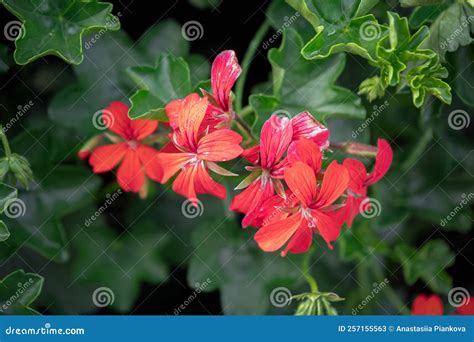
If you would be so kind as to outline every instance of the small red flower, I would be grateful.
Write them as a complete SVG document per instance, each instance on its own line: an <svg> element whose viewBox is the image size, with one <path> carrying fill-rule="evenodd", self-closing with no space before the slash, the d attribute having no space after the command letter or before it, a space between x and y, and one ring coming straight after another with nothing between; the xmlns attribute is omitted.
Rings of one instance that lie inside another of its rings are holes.
<svg viewBox="0 0 474 342"><path fill-rule="evenodd" d="M209 105L207 111L208 117L215 122L211 127L222 127L229 128L235 114L232 109L232 105L231 90L241 72L241 69L234 51L230 50L227 50L220 53L214 60L211 69L211 80L212 94L204 92L209 100Z"/></svg>
<svg viewBox="0 0 474 342"><path fill-rule="evenodd" d="M350 227L351 227L353 220L361 211L366 210L369 203L363 208L363 203L367 198L367 187L379 181L387 172L392 162L393 156L393 152L388 142L383 139L378 139L378 146L375 163L372 172L368 175L363 163L361 161L353 159L345 159L343 164L349 172L350 178L348 189L348 195L345 206L340 211L340 216L345 223Z"/></svg>
<svg viewBox="0 0 474 342"><path fill-rule="evenodd" d="M423 294L419 294L415 299L412 306L412 315L443 315L443 303L440 297L434 294L428 296Z"/></svg>
<svg viewBox="0 0 474 342"><path fill-rule="evenodd" d="M215 163L231 160L239 156L242 152L240 145L242 138L239 134L229 129L220 129L209 132L205 119L208 103L207 97L201 98L194 92L178 102L173 102L171 110L167 105L166 112L173 111L174 118L170 117L170 124L174 131L170 136L171 143L164 147L157 156L157 160L163 172L160 182L164 183L179 171L179 174L173 183L173 190L193 201L197 201L196 193L213 195L224 200L226 193L225 187L213 180L206 169L225 175L231 175Z"/></svg>
<svg viewBox="0 0 474 342"><path fill-rule="evenodd" d="M270 119L265 122L261 130L260 145L251 148L244 151L243 156L255 165L245 168L252 173L241 183L246 189L233 198L230 208L231 210L241 212L246 214L242 222L243 228L251 225L255 225L255 220L258 213L263 202L275 194L275 189L281 196L284 192L284 188L282 182L284 167L287 165L286 160L282 159L288 148L292 140L293 130L292 126L287 118L281 118L274 114Z"/></svg>
<svg viewBox="0 0 474 342"><path fill-rule="evenodd" d="M291 192L288 196L282 207L274 207L279 213L273 218L267 219L268 224L261 227L255 235L255 239L260 248L265 251L276 251L288 242L287 246L281 254L285 256L287 252L298 253L306 252L311 245L313 232L318 232L332 249L331 242L337 239L340 231L341 225L335 214L335 202L345 191L349 182L349 175L345 167L333 161L325 171L322 183L318 186L316 173L321 169L321 161L319 148L313 147L305 142L303 146L299 147L292 158L296 158L291 167L287 167L284 171L284 178ZM296 160L297 156L303 161ZM273 214L266 212L271 216Z"/></svg>
<svg viewBox="0 0 474 342"><path fill-rule="evenodd" d="M126 191L139 192L145 182L145 175L154 180L159 180L161 177L160 169L156 167L154 160L158 151L141 142L156 130L158 125L158 121L138 120L132 120L128 118L128 107L123 103L116 101L103 111L103 121L110 131L119 136L112 136L114 143L97 147L91 152L89 162L93 169L93 173L101 173L111 171L117 164L121 163L117 172L117 180L122 189Z"/></svg>

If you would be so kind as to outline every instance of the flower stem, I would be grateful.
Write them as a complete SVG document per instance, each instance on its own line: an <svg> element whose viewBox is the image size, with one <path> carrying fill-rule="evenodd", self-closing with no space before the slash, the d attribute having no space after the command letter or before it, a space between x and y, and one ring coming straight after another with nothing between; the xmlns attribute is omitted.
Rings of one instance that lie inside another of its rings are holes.
<svg viewBox="0 0 474 342"><path fill-rule="evenodd" d="M310 265L309 265L312 254L312 248L311 248L305 253L304 258L302 264L303 274L305 277L310 287L311 293L315 293L315 294L319 293L319 291L317 283L315 279L311 276L309 268Z"/></svg>
<svg viewBox="0 0 474 342"><path fill-rule="evenodd" d="M242 68L242 72L236 84L236 92L235 90L236 98L236 111L238 112L242 109L243 103L243 95L245 83L248 72L249 67L253 59L258 47L266 34L270 27L269 23L266 19L261 25L253 37L245 54L241 64Z"/></svg>
<svg viewBox="0 0 474 342"><path fill-rule="evenodd" d="M426 130L419 140L414 148L410 153L401 166L402 171L408 171L417 161L425 150L429 142L432 140L433 136L433 130L430 126L430 128Z"/></svg>
<svg viewBox="0 0 474 342"><path fill-rule="evenodd" d="M10 157L11 155L11 151L9 143L7 137L5 133L2 125L0 125L0 134L3 147L5 154L6 157Z"/></svg>

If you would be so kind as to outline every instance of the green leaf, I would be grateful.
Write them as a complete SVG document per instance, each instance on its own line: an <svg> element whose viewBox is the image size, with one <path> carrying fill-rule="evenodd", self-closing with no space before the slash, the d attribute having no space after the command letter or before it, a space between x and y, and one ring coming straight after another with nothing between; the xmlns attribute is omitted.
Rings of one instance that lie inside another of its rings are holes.
<svg viewBox="0 0 474 342"><path fill-rule="evenodd" d="M326 59L309 61L304 59L299 52L303 44L302 40L296 31L290 29L285 31L281 47L277 49L271 49L268 55L272 68L273 92L272 96L260 94L250 96L250 103L254 108L258 116L253 128L254 132L259 136L261 127L271 114L277 110L287 111L291 116L303 111L309 111L320 121L337 115L360 119L365 117L365 111L359 98L349 90L334 84L344 69L345 59L343 55L334 56Z"/></svg>
<svg viewBox="0 0 474 342"><path fill-rule="evenodd" d="M474 46L470 45L465 47L459 48L453 57L454 62L452 63L456 66L456 70L462 71L454 80L455 93L465 104L469 106L474 107L474 85L471 83L474 78L474 65L472 62L474 59Z"/></svg>
<svg viewBox="0 0 474 342"><path fill-rule="evenodd" d="M193 6L202 10L208 9L212 9L215 10L219 7L223 0L188 0L189 3L193 5Z"/></svg>
<svg viewBox="0 0 474 342"><path fill-rule="evenodd" d="M424 244L421 248L416 249L407 245L400 245L395 248L395 254L398 261L402 264L405 281L411 286L419 279L423 281L431 290L437 293L447 293L452 287L452 279L445 269L453 265L455 259L455 255L444 241L440 240L430 240Z"/></svg>
<svg viewBox="0 0 474 342"><path fill-rule="evenodd" d="M294 261L295 256L289 256L282 258L277 254L264 253L256 247L250 232L245 231L233 221L216 221L212 224L200 224L193 233L194 252L189 263L188 276L188 285L197 288L200 284L207 283L204 291L208 292L220 289L222 305L226 314L263 314L271 309L270 294L273 289L279 287L295 287L297 282L303 278L299 270L295 265L299 265L301 261Z"/></svg>
<svg viewBox="0 0 474 342"><path fill-rule="evenodd" d="M140 88L130 99L131 105L129 112L129 116L133 119L154 119L164 121L168 119L164 110L165 105L172 100L184 97L191 92L191 84L189 67L184 59L167 54L161 54L154 67L148 66L141 66L131 67L128 71L130 76Z"/></svg>
<svg viewBox="0 0 474 342"><path fill-rule="evenodd" d="M81 228L73 242L78 256L73 262L73 269L76 281L88 284L94 284L99 287L108 287L113 294L114 300L111 304L114 309L123 312L130 310L140 294L140 287L143 282L157 284L167 279L168 275L168 267L164 264L161 254L162 249L167 240L167 236L159 232L153 224L143 224L135 226L125 234L119 236L106 226L94 225L93 227Z"/></svg>
<svg viewBox="0 0 474 342"><path fill-rule="evenodd" d="M474 23L468 19L474 17L474 10L468 3L455 2L438 16L429 29L431 33L425 45L439 54L443 62L447 51L454 52L461 46L469 45L472 41L471 35L474 31Z"/></svg>
<svg viewBox="0 0 474 342"><path fill-rule="evenodd" d="M433 5L441 3L442 3L446 0L400 0L400 4L404 7L426 6Z"/></svg>
<svg viewBox="0 0 474 342"><path fill-rule="evenodd" d="M30 306L40 294L42 289L44 279L40 275L32 273L26 273L22 270L18 270L11 273L0 281L0 314L11 315L38 315L39 313L30 307Z"/></svg>
<svg viewBox="0 0 474 342"><path fill-rule="evenodd" d="M8 228L4 222L0 220L0 242L2 242L6 240L10 237L10 233L8 229Z"/></svg>
<svg viewBox="0 0 474 342"><path fill-rule="evenodd" d="M435 5L418 7L414 9L409 18L410 27L414 28L418 28L425 24L431 23L445 10L450 6L448 3L445 2Z"/></svg>
<svg viewBox="0 0 474 342"><path fill-rule="evenodd" d="M52 0L1 0L5 7L23 22L22 32L16 40L16 49L14 55L15 61L19 64L26 64L40 57L47 55L55 55L72 64L80 64L83 60L82 37L85 32L93 30L118 30L120 26L118 18L111 14L112 4L90 1L71 0L67 2Z"/></svg>

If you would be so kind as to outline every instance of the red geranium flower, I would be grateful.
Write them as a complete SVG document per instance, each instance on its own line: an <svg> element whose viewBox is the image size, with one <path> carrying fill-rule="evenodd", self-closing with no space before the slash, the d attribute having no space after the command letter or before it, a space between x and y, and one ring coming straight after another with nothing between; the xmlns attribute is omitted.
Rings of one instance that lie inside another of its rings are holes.
<svg viewBox="0 0 474 342"><path fill-rule="evenodd" d="M293 130L290 120L273 115L270 119L265 122L261 130L260 145L251 148L244 151L243 156L256 165L245 168L252 173L236 188L246 187L246 189L233 198L230 208L231 210L241 212L246 214L242 222L243 228L251 225L255 225L255 219L263 202L275 194L275 188L280 195L284 193L284 188L282 182L284 167L287 165L286 160L282 160L292 140Z"/></svg>
<svg viewBox="0 0 474 342"><path fill-rule="evenodd" d="M110 136L114 143L97 147L91 153L89 161L94 173L101 173L111 171L115 166L121 162L117 172L117 180L122 189L126 191L139 192L145 182L145 175L150 178L157 181L161 178L160 169L155 166L154 159L159 151L141 142L158 128L158 121L138 120L132 120L128 118L128 106L115 100L102 114L103 121L110 131L118 135L112 135Z"/></svg>
<svg viewBox="0 0 474 342"><path fill-rule="evenodd" d="M229 161L239 156L243 151L240 145L242 138L239 134L229 129L219 129L209 133L208 126L204 125L208 101L207 97L201 98L194 93L180 101L178 108L176 102L172 105L177 114L175 118L174 131L169 139L173 142L163 148L157 156L157 160L163 171L163 175L160 182L164 183L180 170L179 174L173 183L173 190L196 203L196 193L213 195L224 200L226 194L225 187L213 180L206 169L225 175L232 175L216 164L216 162Z"/></svg>
<svg viewBox="0 0 474 342"><path fill-rule="evenodd" d="M419 294L415 299L413 303L412 310L412 315L443 315L443 303L440 297L434 294L428 296L423 294Z"/></svg>
<svg viewBox="0 0 474 342"><path fill-rule="evenodd" d="M318 186L316 174L321 169L321 160L319 148L306 142L294 152L302 161L296 161L284 170L284 178L291 192L288 197L296 200L285 201L287 206L274 208L285 215L276 215L277 219L269 219L270 223L261 227L255 235L255 239L261 249L265 251L276 251L288 242L282 253L283 257L287 252L300 253L306 252L311 244L313 231L319 233L332 249L330 242L336 240L340 232L341 224L334 213L337 206L332 205L345 192L349 182L349 175L345 167L333 161L325 171L322 183Z"/></svg>
<svg viewBox="0 0 474 342"><path fill-rule="evenodd" d="M364 206L363 202L367 199L367 187L379 181L387 172L392 162L393 156L393 152L388 142L383 139L378 139L377 145L378 145L374 167L371 173L368 175L364 165L361 161L349 158L344 160L343 164L349 172L350 178L348 189L348 195L345 206L340 211L340 215L345 223L350 227L351 227L354 218L362 211L368 209L369 203Z"/></svg>
<svg viewBox="0 0 474 342"><path fill-rule="evenodd" d="M208 117L214 121L214 126L229 128L234 117L234 113L232 109L232 105L231 90L241 72L241 69L234 51L230 50L227 50L220 53L214 60L211 69L211 79L212 95L203 90L203 93L209 98L209 105L207 111Z"/></svg>

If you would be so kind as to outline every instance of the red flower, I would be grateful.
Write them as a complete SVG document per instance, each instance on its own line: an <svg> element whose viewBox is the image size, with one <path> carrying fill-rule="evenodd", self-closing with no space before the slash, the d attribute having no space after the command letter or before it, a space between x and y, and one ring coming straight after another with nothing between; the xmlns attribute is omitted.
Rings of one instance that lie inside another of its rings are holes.
<svg viewBox="0 0 474 342"><path fill-rule="evenodd" d="M229 128L235 114L232 109L232 105L231 90L241 72L241 69L234 51L230 50L227 50L222 52L214 59L211 70L211 79L212 95L204 91L202 92L209 98L209 105L207 111L208 117L214 121L214 125L210 127L222 127Z"/></svg>
<svg viewBox="0 0 474 342"><path fill-rule="evenodd" d="M467 297L465 303L457 308L457 313L461 315L471 316L474 315L474 301L472 297Z"/></svg>
<svg viewBox="0 0 474 342"><path fill-rule="evenodd" d="M157 160L163 171L163 175L160 182L164 183L180 170L179 174L173 183L173 190L195 202L197 193L203 194L208 193L224 200L226 194L225 187L213 180L208 173L207 169L225 175L231 174L219 166L215 162L227 161L236 158L242 153L242 149L239 145L243 138L237 133L228 129L219 129L209 133L204 121L208 104L208 98L201 98L194 93L181 100L172 104L174 110L177 114L171 127L175 129L170 138L172 142L163 148L157 156ZM168 105L165 110L169 111Z"/></svg>
<svg viewBox="0 0 474 342"><path fill-rule="evenodd" d="M424 295L420 293L415 299L413 303L412 310L412 315L443 315L443 303L439 296L433 294L429 296Z"/></svg>
<svg viewBox="0 0 474 342"><path fill-rule="evenodd" d="M366 210L370 203L365 203L367 198L367 187L379 181L387 172L392 162L393 156L393 152L388 142L383 139L378 139L378 147L374 167L372 172L368 175L363 163L361 161L353 159L348 159L344 160L343 164L349 172L350 178L348 189L348 195L345 206L340 211L340 215L345 223L350 227L351 227L353 220L361 211Z"/></svg>
<svg viewBox="0 0 474 342"><path fill-rule="evenodd" d="M281 118L274 114L270 119L265 122L261 130L260 145L251 148L244 151L243 156L255 165L246 168L252 173L236 188L245 187L247 188L233 198L230 208L231 210L241 212L246 214L242 222L243 228L251 225L255 225L255 220L258 213L263 202L275 194L275 188L280 195L284 194L284 189L281 180L283 177L283 171L287 161L282 159L292 141L293 131L292 126L287 118Z"/></svg>
<svg viewBox="0 0 474 342"><path fill-rule="evenodd" d="M314 142L322 150L329 146L329 137L330 133L327 127L323 125L317 120L308 112L302 112L297 115L291 119L291 122L293 130L293 141L296 141L300 138L306 138Z"/></svg>
<svg viewBox="0 0 474 342"><path fill-rule="evenodd" d="M160 170L156 166L154 158L156 157L158 151L147 145L141 142L156 130L158 125L158 121L138 120L130 120L128 117L128 107L121 102L115 101L102 113L103 121L108 129L119 136L112 136L115 143L98 147L92 151L89 161L94 173L99 173L111 171L115 166L121 162L117 172L117 180L122 189L126 191L139 192L145 181L145 175L154 180L159 180L161 176Z"/></svg>
<svg viewBox="0 0 474 342"><path fill-rule="evenodd" d="M311 148L309 144L305 143L298 148L296 153L302 161L295 161L291 167L287 167L284 172L284 179L292 193L287 197L295 200L285 201L290 205L276 208L281 214L276 215L277 219L270 219L268 224L262 226L255 235L255 239L261 249L265 251L276 251L288 242L287 246L281 254L285 256L287 252L300 253L307 251L311 244L313 231L319 233L331 248L330 242L336 240L340 232L341 224L337 219L335 212L336 207L334 203L345 191L349 182L349 175L345 167L333 161L326 170L321 185L317 184L316 172L320 171L321 163L319 148Z"/></svg>

